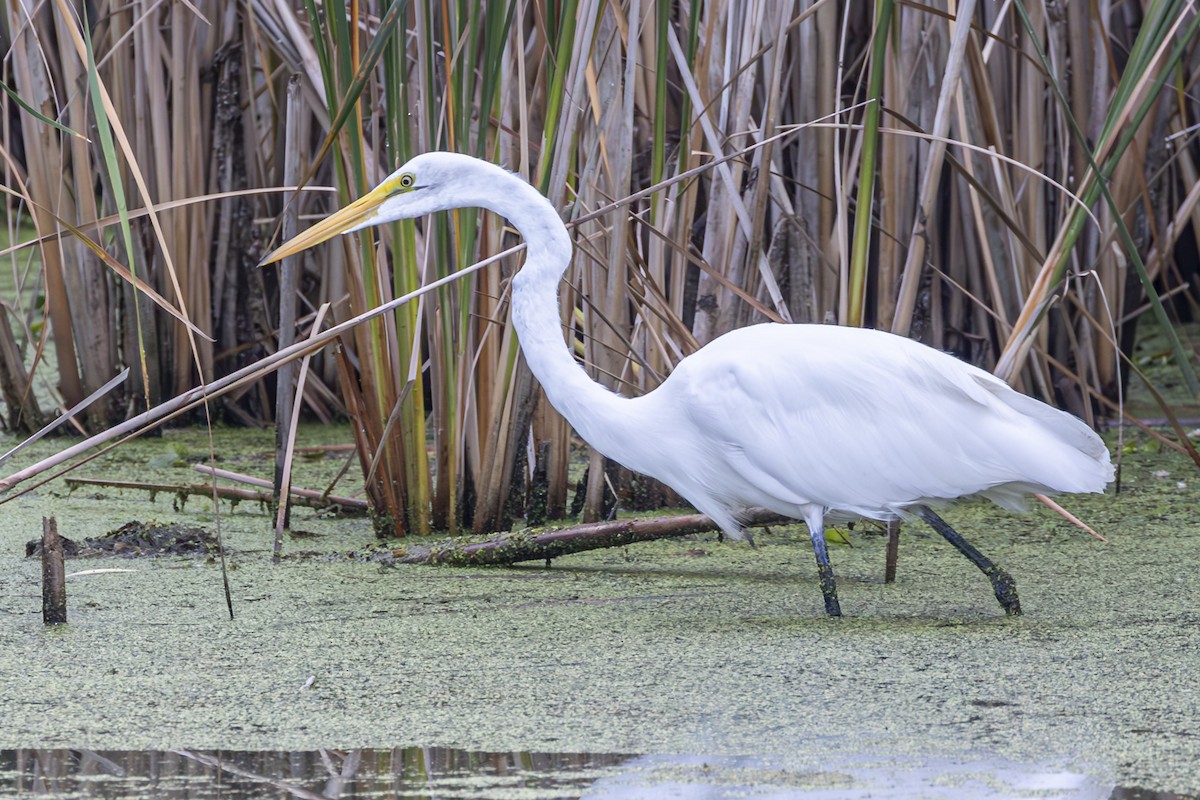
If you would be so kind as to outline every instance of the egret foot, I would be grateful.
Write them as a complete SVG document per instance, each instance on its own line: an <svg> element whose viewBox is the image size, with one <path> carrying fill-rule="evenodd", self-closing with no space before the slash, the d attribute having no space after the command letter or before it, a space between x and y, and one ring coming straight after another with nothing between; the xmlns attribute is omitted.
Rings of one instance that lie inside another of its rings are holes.
<svg viewBox="0 0 1200 800"><path fill-rule="evenodd" d="M926 506L915 507L916 514L933 528L983 572L991 582L997 599L1008 615L1018 615L1022 613L1015 581L1008 573L989 559L967 541L939 516Z"/></svg>
<svg viewBox="0 0 1200 800"><path fill-rule="evenodd" d="M1007 572L998 566L994 565L991 569L985 571L993 585L995 596L1005 610L1007 615L1018 615L1022 613L1018 595L1014 580Z"/></svg>

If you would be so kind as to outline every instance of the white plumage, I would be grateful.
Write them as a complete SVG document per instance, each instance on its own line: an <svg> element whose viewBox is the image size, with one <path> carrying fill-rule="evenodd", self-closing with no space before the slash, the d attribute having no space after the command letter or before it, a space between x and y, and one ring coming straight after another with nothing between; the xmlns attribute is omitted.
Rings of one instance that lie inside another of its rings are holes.
<svg viewBox="0 0 1200 800"><path fill-rule="evenodd" d="M429 153L413 158L370 193L273 252L264 264L343 232L456 207L482 206L508 218L528 242L527 260L513 282L513 318L527 362L552 403L590 444L608 457L668 484L734 538L744 534L739 515L755 506L804 520L810 529L828 614L841 614L823 535L826 519L922 517L988 575L1006 612L1020 613L1013 580L957 534L928 507L978 494L1017 510L1028 493L1101 492L1114 475L1107 450L1100 438L1079 419L1017 392L988 373L914 341L879 331L821 325L757 325L729 332L683 360L661 386L643 397L622 398L589 379L564 344L558 313L557 286L571 256L571 240L556 211L543 196L522 179L494 165L454 153Z"/></svg>
<svg viewBox="0 0 1200 800"><path fill-rule="evenodd" d="M789 516L803 516L810 504L850 518L892 519L914 505L941 503L979 493L1006 507L1019 509L1026 493L1099 492L1112 477L1107 451L1098 437L1077 418L1018 393L992 375L917 342L878 331L835 326L763 324L737 330L719 338L683 362L649 398L664 415L663 428L675 440L701 442L704 451L685 479L698 485L691 493L721 498L726 509L755 504ZM656 463L647 463L647 472L662 468Z"/></svg>

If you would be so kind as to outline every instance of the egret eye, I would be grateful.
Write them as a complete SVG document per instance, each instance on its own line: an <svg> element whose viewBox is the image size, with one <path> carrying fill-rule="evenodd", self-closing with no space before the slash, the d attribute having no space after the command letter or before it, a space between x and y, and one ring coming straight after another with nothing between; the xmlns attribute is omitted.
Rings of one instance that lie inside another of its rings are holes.
<svg viewBox="0 0 1200 800"><path fill-rule="evenodd" d="M415 178L413 174L409 173L405 173L398 178L388 183L387 197L392 197L401 193L409 191L415 187Z"/></svg>

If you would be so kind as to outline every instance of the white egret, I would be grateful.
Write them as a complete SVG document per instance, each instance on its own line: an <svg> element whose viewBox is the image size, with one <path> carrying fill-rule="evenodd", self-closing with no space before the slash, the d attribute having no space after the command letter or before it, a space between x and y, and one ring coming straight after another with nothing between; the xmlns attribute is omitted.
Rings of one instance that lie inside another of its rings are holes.
<svg viewBox="0 0 1200 800"><path fill-rule="evenodd" d="M989 577L997 598L1008 614L1020 613L1018 594L1010 576L961 537L930 507L977 494L1010 509L1019 509L1026 493L1101 493L1114 474L1104 442L1079 419L1019 393L989 373L912 340L875 330L811 324L758 324L727 333L681 361L660 386L644 396L623 398L589 379L566 345L559 317L558 284L571 259L572 242L555 208L524 179L490 163L459 154L430 152L411 159L368 194L284 244L262 262L269 263L347 231L460 207L483 207L507 218L525 238L528 256L512 283L512 316L527 363L552 404L593 448L627 467L669 485L734 539L744 537L742 514L754 506L805 521L810 532L827 614L841 615L823 530L827 520L922 518Z"/></svg>

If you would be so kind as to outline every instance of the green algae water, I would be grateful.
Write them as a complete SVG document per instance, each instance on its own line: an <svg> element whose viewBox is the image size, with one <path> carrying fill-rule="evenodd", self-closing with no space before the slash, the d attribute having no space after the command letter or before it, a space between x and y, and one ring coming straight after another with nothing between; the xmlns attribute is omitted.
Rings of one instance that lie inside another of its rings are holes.
<svg viewBox="0 0 1200 800"><path fill-rule="evenodd" d="M1188 460L1131 437L1119 495L1066 498L1066 506L1110 539L1099 543L1042 508L1020 516L968 502L944 512L948 521L1013 575L1026 615L1005 619L984 576L929 530L905 527L896 584L883 583L885 538L862 525L831 551L846 618L826 619L806 533L787 527L757 534L758 550L704 536L573 555L546 565L471 569L419 566L385 569L345 557L373 541L370 522L297 509L292 523L307 536L286 541L284 563L271 565L271 516L253 503L219 507L237 617L228 619L217 564L209 558L93 559L68 562L68 599L68 626L46 630L40 619L40 564L24 557L26 542L40 535L42 516L53 514L65 537L94 538L134 520L214 528L217 518L208 500L93 488L71 492L55 482L0 507L0 793L43 794L37 776L83 774L79 784L61 782L64 796L126 796L169 774L134 770L124 757L197 773L190 797L236 796L231 781L248 780L242 795L454 797L989 797L1183 797L1200 795L1200 579L1200 477ZM80 474L191 484L190 463L207 452L206 434L186 430L124 448ZM223 467L270 476L270 434L218 431ZM324 458L305 464L296 484L323 488L341 463ZM406 758L435 751L445 764L410 786ZM296 792L235 773L290 778L283 764L296 762ZM304 434L330 442L348 431L321 427ZM102 758L120 766L129 779L101 770ZM329 769L355 780L329 787ZM209 766L181 752L218 759Z"/></svg>

